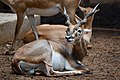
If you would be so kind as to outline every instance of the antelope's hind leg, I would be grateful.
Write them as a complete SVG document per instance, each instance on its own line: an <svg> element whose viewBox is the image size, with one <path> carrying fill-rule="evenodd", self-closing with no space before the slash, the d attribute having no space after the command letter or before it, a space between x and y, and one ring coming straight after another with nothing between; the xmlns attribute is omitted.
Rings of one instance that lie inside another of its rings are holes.
<svg viewBox="0 0 120 80"><path fill-rule="evenodd" d="M34 15L27 15L28 18L30 22L32 30L34 34L36 40L38 40L39 39L38 34L36 27L36 23Z"/></svg>

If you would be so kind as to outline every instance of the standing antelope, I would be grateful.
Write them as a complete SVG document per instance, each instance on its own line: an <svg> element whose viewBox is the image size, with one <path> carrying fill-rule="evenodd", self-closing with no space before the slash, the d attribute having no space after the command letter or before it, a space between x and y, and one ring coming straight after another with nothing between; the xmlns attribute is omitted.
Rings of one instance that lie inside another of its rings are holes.
<svg viewBox="0 0 120 80"><path fill-rule="evenodd" d="M41 16L52 16L58 14L59 12L63 13L65 9L66 11L65 15L67 16L67 22L69 26L71 32L69 33L72 33L73 29L74 27L76 27L71 24L75 24L75 12L78 6L79 2L79 0L0 0L3 2L7 4L17 15L17 21L15 29L15 35L13 40L13 44L11 48L12 49L13 49L15 45L16 39L18 36L18 34L20 30L21 26L23 22L24 17L26 14L31 24L31 27L34 33L36 40L38 40L38 34L35 26L36 26L35 20L34 18L34 14L37 14Z"/></svg>
<svg viewBox="0 0 120 80"><path fill-rule="evenodd" d="M85 29L83 30L86 31L86 35L85 33L83 37L85 38L85 39L88 45L87 48L90 49L92 48L92 46L90 42L92 35L92 26L94 18L95 12L92 16L88 17L88 22L87 20L86 24L85 24L81 27ZM79 6L79 7L83 12L84 16L89 13L94 9L90 7L88 7L84 8ZM98 10L100 9L96 10L96 12L100 11ZM98 5L99 5L99 4L98 3Z"/></svg>
<svg viewBox="0 0 120 80"><path fill-rule="evenodd" d="M71 41L69 42L67 42L65 38L66 34L67 27L62 25L42 25L40 29L41 31L39 32L41 37L40 38L42 39L31 42L29 41L26 38L26 42L29 42L30 42L22 46L22 47L18 49L13 58L12 63L12 70L13 68L14 72L24 74L40 74L41 71L48 76L56 76L71 75L82 74L88 72L90 70L81 63L83 59L87 54L87 47L85 39L84 40L83 36L86 31L83 30L85 29L79 28L79 31L77 31L76 35L74 38L74 40L69 38L66 38ZM82 26L84 22L84 19L79 22L82 23L78 26ZM87 18L92 15L87 15L88 17L85 16L85 18ZM92 14L94 13L93 11L89 14L93 13ZM96 11L95 9L94 11ZM42 68L43 67L45 68Z"/></svg>

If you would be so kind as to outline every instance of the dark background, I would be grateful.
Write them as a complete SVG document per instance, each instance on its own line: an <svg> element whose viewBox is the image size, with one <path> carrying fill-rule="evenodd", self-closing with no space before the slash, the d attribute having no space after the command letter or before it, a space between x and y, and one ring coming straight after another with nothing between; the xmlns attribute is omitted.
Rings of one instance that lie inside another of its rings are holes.
<svg viewBox="0 0 120 80"><path fill-rule="evenodd" d="M95 18L93 24L94 27L105 28L107 28L120 29L120 7L117 6L113 4L100 4L99 8L100 10L97 14L96 12ZM60 13L56 15L51 17L42 17L42 21L40 22L43 24L45 23L50 24L64 24L66 20L66 18L62 15ZM0 12L5 13L12 13L11 9L6 5L1 2L0 3ZM96 4L81 3L81 5L85 7L89 6L94 7L95 5ZM80 12L78 9L76 13L78 16L80 13Z"/></svg>

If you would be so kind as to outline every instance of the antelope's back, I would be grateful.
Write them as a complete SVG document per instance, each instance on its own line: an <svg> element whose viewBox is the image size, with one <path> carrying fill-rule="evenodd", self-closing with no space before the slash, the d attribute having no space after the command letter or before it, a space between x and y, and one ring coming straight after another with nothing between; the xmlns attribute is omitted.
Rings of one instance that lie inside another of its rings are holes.
<svg viewBox="0 0 120 80"><path fill-rule="evenodd" d="M57 40L61 39L61 40L65 39L67 26L61 25L51 25L47 24L45 25L41 25L37 26L37 29L39 36L40 39L55 40ZM27 32L23 40L26 44L27 43L35 40L35 38L32 30L28 31L30 32Z"/></svg>

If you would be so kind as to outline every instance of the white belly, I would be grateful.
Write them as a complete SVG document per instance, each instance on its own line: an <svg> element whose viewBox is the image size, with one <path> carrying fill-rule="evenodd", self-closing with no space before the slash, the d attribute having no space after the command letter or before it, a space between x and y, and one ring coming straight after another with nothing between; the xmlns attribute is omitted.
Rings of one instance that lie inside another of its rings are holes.
<svg viewBox="0 0 120 80"><path fill-rule="evenodd" d="M53 51L52 58L52 65L54 70L58 71L62 71L64 69L65 65L65 61L64 57L60 54L56 52Z"/></svg>
<svg viewBox="0 0 120 80"><path fill-rule="evenodd" d="M57 71L70 70L74 70L74 68L72 68L72 67L68 61L66 61L68 60L64 58L60 53L53 51L52 56L52 65L54 70Z"/></svg>
<svg viewBox="0 0 120 80"><path fill-rule="evenodd" d="M33 8L28 8L26 11L26 15L33 15L34 14L42 16L53 16L59 13L60 11L61 10L57 7L54 7L45 9Z"/></svg>

